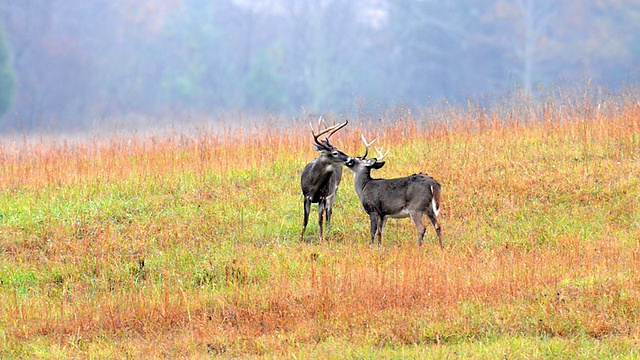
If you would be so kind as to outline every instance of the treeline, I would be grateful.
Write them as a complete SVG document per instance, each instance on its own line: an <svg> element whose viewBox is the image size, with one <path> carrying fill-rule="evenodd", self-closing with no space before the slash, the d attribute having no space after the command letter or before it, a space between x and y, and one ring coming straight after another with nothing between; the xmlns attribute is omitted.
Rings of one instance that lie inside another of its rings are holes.
<svg viewBox="0 0 640 360"><path fill-rule="evenodd" d="M271 0L96 0L81 2L62 0L20 0L0 4L0 20L3 25L16 85L13 107L2 117L1 129L16 129L85 127L105 120L139 116L153 118L209 115L216 112L241 109L245 111L296 114L301 110L341 112L352 108L401 103L416 107L442 98L453 101L480 94L499 93L515 86L534 93L537 87L588 81L612 87L636 80L640 50L640 0L515 0L444 1L390 0Z"/></svg>

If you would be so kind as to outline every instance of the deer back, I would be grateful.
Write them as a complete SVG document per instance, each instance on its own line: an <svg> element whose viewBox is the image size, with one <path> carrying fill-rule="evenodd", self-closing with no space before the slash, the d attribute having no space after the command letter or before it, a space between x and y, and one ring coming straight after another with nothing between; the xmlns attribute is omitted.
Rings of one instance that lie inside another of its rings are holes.
<svg viewBox="0 0 640 360"><path fill-rule="evenodd" d="M424 212L429 211L432 197L432 186L440 186L434 179L423 174L416 174L406 177L391 179L371 179L362 190L361 202L368 212L374 211L382 215L394 216L410 210L418 210Z"/></svg>

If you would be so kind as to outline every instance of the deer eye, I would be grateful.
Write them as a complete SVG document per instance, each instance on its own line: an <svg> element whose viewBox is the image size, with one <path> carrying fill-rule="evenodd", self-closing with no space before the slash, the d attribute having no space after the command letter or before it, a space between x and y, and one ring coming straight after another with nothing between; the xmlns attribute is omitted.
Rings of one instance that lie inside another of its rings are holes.
<svg viewBox="0 0 640 360"><path fill-rule="evenodd" d="M339 156L339 152L337 151L333 151L332 154L333 157L337 157Z"/></svg>

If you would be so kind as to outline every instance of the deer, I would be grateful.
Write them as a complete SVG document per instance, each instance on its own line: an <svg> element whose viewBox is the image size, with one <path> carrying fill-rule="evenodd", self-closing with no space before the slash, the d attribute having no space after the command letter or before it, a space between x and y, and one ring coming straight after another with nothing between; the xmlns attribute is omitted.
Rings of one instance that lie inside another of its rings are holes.
<svg viewBox="0 0 640 360"><path fill-rule="evenodd" d="M323 220L326 218L327 228L330 228L332 213L332 208L335 201L336 193L342 177L342 166L350 157L338 149L329 142L329 138L339 130L343 128L347 125L348 121L328 127L321 117L318 122L318 132L316 132L311 124L310 125L314 141L313 146L320 156L307 164L302 171L301 180L301 188L304 198L304 209L303 226L301 236L302 240L307 226L312 203L317 203L319 216L318 219L320 238L324 240L323 229ZM319 140L319 136L329 133L324 140ZM320 132L320 126L323 122L325 129Z"/></svg>
<svg viewBox="0 0 640 360"><path fill-rule="evenodd" d="M382 160L387 156L389 151L383 155L381 150L376 148L379 158L367 159L369 148L375 141L368 142L362 134L362 140L365 146L365 152L363 156L349 159L345 164L354 174L354 187L361 204L370 217L371 225L370 233L371 237L371 246L373 246L375 237L378 236L378 245L382 244L382 235L384 227L388 218L403 218L410 217L417 230L417 237L418 247L421 247L426 228L423 222L423 214L427 215L434 227L439 240L440 248L444 248L442 240L441 227L437 217L441 210L441 185L433 178L425 174L420 173L404 177L390 179L372 178L370 173L372 169L380 169L386 164Z"/></svg>

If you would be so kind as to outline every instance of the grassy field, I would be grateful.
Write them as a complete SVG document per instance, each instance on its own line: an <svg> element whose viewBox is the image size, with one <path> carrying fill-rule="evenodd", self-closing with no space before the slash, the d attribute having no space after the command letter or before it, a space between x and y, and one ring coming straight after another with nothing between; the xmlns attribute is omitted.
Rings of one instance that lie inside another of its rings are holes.
<svg viewBox="0 0 640 360"><path fill-rule="evenodd" d="M385 168L374 173L379 177L403 176L422 171L438 179L443 187L442 224L445 250L439 248L433 228L428 229L422 249L418 249L410 220L389 220L382 247L369 247L369 220L354 194L352 174L346 169L334 211L333 226L325 243L318 240L315 206L305 240L300 239L303 204L298 182L303 165L315 157L308 127L301 123L287 128L254 127L224 131L203 128L193 132L149 135L121 135L77 141L25 139L0 143L0 358L199 358L224 357L301 358L509 358L640 358L640 103L633 90L612 94L590 90L575 96L552 93L546 100L499 99L492 105L442 106L417 114L401 109L390 111L385 123L355 119L331 140L349 155L362 154L361 132L390 150Z"/></svg>

